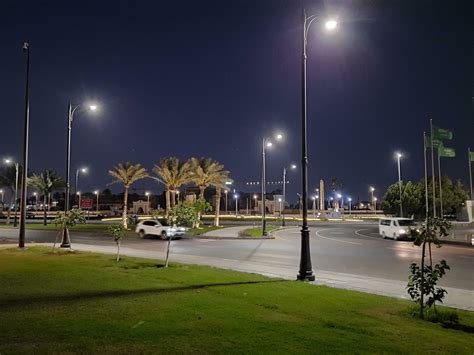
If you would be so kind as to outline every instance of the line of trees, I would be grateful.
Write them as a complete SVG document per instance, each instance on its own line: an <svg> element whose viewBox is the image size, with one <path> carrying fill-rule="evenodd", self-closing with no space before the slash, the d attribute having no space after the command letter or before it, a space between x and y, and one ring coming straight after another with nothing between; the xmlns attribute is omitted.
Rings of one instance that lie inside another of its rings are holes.
<svg viewBox="0 0 474 355"><path fill-rule="evenodd" d="M112 183L121 183L124 187L124 208L122 220L124 226L127 227L127 218L128 190L133 183L141 179L147 178L151 178L164 185L166 198L166 216L168 216L170 210L176 203L176 193L181 186L192 183L196 185L199 189L199 199L204 199L204 193L207 188L212 186L216 188L216 207L214 224L219 226L219 220L221 192L224 187L226 182L230 180L230 172L224 169L224 165L210 158L191 158L185 161L182 161L175 157L168 157L162 159L159 164L154 165L152 172L155 174L150 176L146 170L141 165L128 162L124 164L119 164L107 173L115 179Z"/></svg>
<svg viewBox="0 0 474 355"><path fill-rule="evenodd" d="M426 214L425 185L424 178L418 182L414 183L410 181L402 184L402 199L403 211L405 216L415 216L415 218L424 218ZM443 176L441 180L444 215L455 215L468 198L468 192L460 180L454 181L448 176ZM382 201L381 206L385 214L396 215L399 213L400 200L399 187L398 181L388 187ZM429 215L433 215L432 186L432 179L429 177L428 188L428 195ZM439 205L439 198L435 198L436 205ZM438 188L439 181L435 179L436 188Z"/></svg>

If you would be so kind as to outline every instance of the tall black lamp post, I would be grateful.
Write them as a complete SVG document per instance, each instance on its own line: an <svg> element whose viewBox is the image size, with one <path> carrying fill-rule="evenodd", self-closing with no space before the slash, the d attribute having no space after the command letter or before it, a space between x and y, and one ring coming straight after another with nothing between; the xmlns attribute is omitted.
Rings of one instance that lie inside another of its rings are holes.
<svg viewBox="0 0 474 355"><path fill-rule="evenodd" d="M30 62L30 51L28 42L24 42L22 47L23 51L26 55L26 74L25 97L24 120L23 152L23 161L21 173L21 183L20 206L20 214L19 237L19 248L25 248L25 229L26 209L27 187L27 179L26 177L28 169L29 134L29 84Z"/></svg>
<svg viewBox="0 0 474 355"><path fill-rule="evenodd" d="M73 106L69 102L68 108L67 131L67 140L66 163L66 176L65 199L65 210L66 214L69 210L70 200L70 184L71 146L71 137L72 125L74 118L75 113L82 105L80 104ZM62 235L62 239L60 247L65 248L69 248L71 247L68 228L64 228ZM89 105L88 107L91 111L95 111L98 107L95 105Z"/></svg>
<svg viewBox="0 0 474 355"><path fill-rule="evenodd" d="M308 185L307 181L308 169L307 138L307 96L306 91L307 87L306 82L307 45L307 36L312 23L318 19L315 15L307 16L305 12L303 12L303 42L302 65L302 150L302 158L301 162L302 166L302 211L303 219L301 233L301 245L300 268L297 276L297 280L303 280L314 281L315 279L312 269L310 249L310 235L307 218L308 218ZM337 22L334 20L330 20L325 23L326 30L334 30L337 26Z"/></svg>

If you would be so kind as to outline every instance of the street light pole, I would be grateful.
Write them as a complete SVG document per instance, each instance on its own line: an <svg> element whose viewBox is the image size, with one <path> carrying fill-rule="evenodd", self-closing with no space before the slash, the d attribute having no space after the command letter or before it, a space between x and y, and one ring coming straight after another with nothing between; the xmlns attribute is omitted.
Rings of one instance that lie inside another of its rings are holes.
<svg viewBox="0 0 474 355"><path fill-rule="evenodd" d="M283 210L281 211L282 215L282 226L284 226L286 225L285 220L285 216L286 198L286 177L287 169L285 166L283 169Z"/></svg>
<svg viewBox="0 0 474 355"><path fill-rule="evenodd" d="M27 188L27 179L26 177L28 170L29 136L29 83L30 61L30 50L28 41L23 43L23 50L26 54L26 74L25 97L24 124L23 157L21 180L20 214L19 241L19 247L24 249L25 243L25 228L26 210ZM15 219L16 217L16 210L15 212Z"/></svg>
<svg viewBox="0 0 474 355"><path fill-rule="evenodd" d="M228 213L228 190L224 190L225 196L225 210L227 216Z"/></svg>
<svg viewBox="0 0 474 355"><path fill-rule="evenodd" d="M94 191L95 196L96 194L96 212L98 215L99 211L99 192L97 189L96 191Z"/></svg>
<svg viewBox="0 0 474 355"><path fill-rule="evenodd" d="M307 34L312 22L317 18L314 16L307 17L305 12L303 12L303 42L302 65L302 103L302 133L302 157L301 161L302 167L302 201L303 217L301 233L301 251L299 272L297 276L297 280L305 280L314 281L315 277L312 270L310 248L309 231L307 218L308 208L307 194L308 190L307 177L307 167L308 163L307 144L307 95L306 91L307 87L306 83L307 45Z"/></svg>
<svg viewBox="0 0 474 355"><path fill-rule="evenodd" d="M266 168L265 151L265 147L266 141L264 137L262 140L262 184L261 188L262 198L262 236L267 236L266 225L266 172Z"/></svg>
<svg viewBox="0 0 474 355"><path fill-rule="evenodd" d="M307 17L305 12L303 10L303 35L302 39L303 43L302 54L302 76L301 80L302 98L301 106L302 114L302 157L301 161L302 165L302 194L303 216L303 220L301 232L301 249L300 268L297 277L298 280L306 280L311 281L316 280L312 270L310 248L309 231L307 218L308 208L308 202L307 198L308 192L308 186L307 182L308 168L307 137L307 87L306 83L307 61L307 36L312 23L318 18L314 15ZM331 20L326 22L325 26L327 30L334 30L337 26L337 21Z"/></svg>
<svg viewBox="0 0 474 355"><path fill-rule="evenodd" d="M400 206L400 217L403 217L402 198L402 189L401 170L401 160L402 154L398 153L397 152L398 170L398 178L399 188Z"/></svg>
<svg viewBox="0 0 474 355"><path fill-rule="evenodd" d="M65 198L65 206L64 210L66 214L69 210L70 204L70 177L71 143L71 137L72 125L75 111L81 106L80 104L73 107L70 102L68 105L67 132L66 157L66 175ZM69 248L71 247L68 228L64 228L62 235L62 239L60 247L65 248ZM89 105L89 109L93 111L98 107L94 105ZM77 193L77 187L76 190Z"/></svg>

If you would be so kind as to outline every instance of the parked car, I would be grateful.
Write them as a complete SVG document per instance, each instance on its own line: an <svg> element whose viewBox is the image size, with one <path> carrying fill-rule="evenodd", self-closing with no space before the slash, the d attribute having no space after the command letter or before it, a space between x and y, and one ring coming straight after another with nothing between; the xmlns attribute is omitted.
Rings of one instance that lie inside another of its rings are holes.
<svg viewBox="0 0 474 355"><path fill-rule="evenodd" d="M136 233L138 233L141 238L143 238L148 235L151 236L157 236L164 240L170 238L178 238L186 233L186 228L182 227L170 226L165 219L160 221L154 220L145 220L139 222L136 227Z"/></svg>
<svg viewBox="0 0 474 355"><path fill-rule="evenodd" d="M392 217L385 217L379 220L379 234L384 238L392 238L396 240L401 239L411 239L411 230L417 227L413 220L408 218Z"/></svg>

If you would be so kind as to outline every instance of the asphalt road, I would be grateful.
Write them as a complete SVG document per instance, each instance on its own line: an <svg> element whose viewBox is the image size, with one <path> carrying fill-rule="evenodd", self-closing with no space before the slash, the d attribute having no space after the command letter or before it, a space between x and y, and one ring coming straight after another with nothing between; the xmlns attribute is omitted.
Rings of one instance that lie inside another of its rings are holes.
<svg viewBox="0 0 474 355"><path fill-rule="evenodd" d="M376 224L346 223L342 224L322 223L315 227L311 227L311 255L315 272L332 272L406 282L409 263L420 260L420 248L414 246L411 242L384 240L378 236ZM184 239L173 241L171 248L172 255L179 256L204 263L208 259L210 264L220 266L219 262L236 265L252 264L252 270L269 274L297 273L299 265L300 245L300 233L298 227L290 227L275 233L275 239L265 240L240 240ZM442 283L445 286L474 291L474 248L468 246L452 245L443 245L443 248L432 248L434 262L446 259L451 268ZM165 250L167 244L160 240L131 237L123 240L122 247L142 252L162 254ZM71 238L73 245L76 243L93 246L115 246L111 237L95 233L73 233ZM57 232L27 230L27 242L54 242ZM9 229L0 229L0 243L9 243L16 242L18 234L17 230Z"/></svg>

